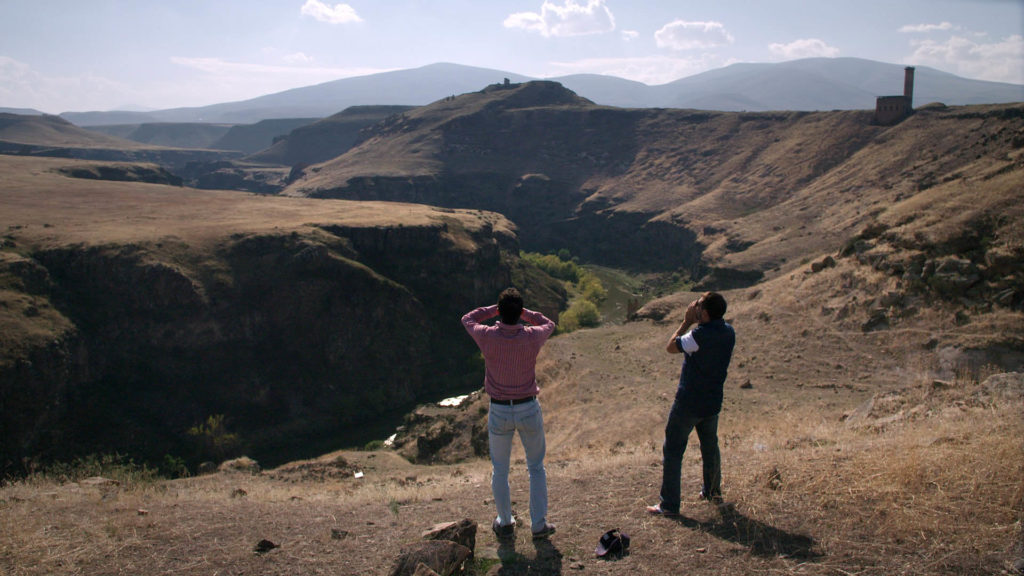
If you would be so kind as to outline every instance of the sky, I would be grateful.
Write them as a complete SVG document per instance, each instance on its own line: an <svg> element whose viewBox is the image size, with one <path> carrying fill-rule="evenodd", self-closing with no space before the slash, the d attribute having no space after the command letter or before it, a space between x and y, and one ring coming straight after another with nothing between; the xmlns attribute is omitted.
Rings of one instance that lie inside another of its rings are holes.
<svg viewBox="0 0 1024 576"><path fill-rule="evenodd" d="M449 62L544 79L578 73L604 74L656 85L739 62L768 63L811 57L854 57L902 65L927 66L971 79L1024 84L1024 0L347 0L0 0L0 107L29 108L52 114L68 111L168 109L237 101L338 79Z"/></svg>

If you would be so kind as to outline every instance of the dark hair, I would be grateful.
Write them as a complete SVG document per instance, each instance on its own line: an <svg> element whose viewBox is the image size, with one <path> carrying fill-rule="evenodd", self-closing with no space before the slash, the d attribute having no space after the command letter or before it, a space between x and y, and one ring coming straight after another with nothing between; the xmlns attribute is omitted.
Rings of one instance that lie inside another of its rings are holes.
<svg viewBox="0 0 1024 576"><path fill-rule="evenodd" d="M498 309L503 323L513 325L517 323L523 310L523 299L517 288L511 287L504 290L500 295L498 301Z"/></svg>
<svg viewBox="0 0 1024 576"><path fill-rule="evenodd" d="M708 314L711 320L722 318L726 312L727 304L724 298L721 294L714 292L707 292L700 298L701 306Z"/></svg>

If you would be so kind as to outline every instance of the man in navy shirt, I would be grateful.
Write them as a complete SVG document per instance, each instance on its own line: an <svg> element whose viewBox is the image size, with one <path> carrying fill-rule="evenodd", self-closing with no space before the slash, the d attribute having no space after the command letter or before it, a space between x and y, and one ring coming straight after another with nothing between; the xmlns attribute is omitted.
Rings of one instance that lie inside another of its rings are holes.
<svg viewBox="0 0 1024 576"><path fill-rule="evenodd" d="M703 487L699 497L715 503L721 503L721 462L717 435L718 419L723 399L723 388L735 341L735 331L723 318L726 310L726 301L719 293L708 292L688 306L682 323L673 335L666 348L672 354L683 353L684 357L679 384L666 426L663 450L663 476L659 504L646 507L649 513L663 515L678 515L681 501L681 467L690 432L696 427L703 461Z"/></svg>

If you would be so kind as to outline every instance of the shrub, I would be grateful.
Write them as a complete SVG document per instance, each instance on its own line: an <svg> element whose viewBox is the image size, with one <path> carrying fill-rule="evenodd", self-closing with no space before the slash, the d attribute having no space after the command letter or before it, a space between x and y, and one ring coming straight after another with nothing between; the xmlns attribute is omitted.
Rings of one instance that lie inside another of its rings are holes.
<svg viewBox="0 0 1024 576"><path fill-rule="evenodd" d="M75 482L92 477L102 477L112 479L125 486L152 482L160 478L158 471L143 464L137 464L130 458L117 454L92 454L82 457L78 457L70 462L57 462L49 465L40 472L33 474L39 478L49 479L59 482Z"/></svg>
<svg viewBox="0 0 1024 576"><path fill-rule="evenodd" d="M173 478L189 477L190 473L184 459L180 457L173 456L169 454L165 454L159 468L160 474L166 477Z"/></svg>
<svg viewBox="0 0 1024 576"><path fill-rule="evenodd" d="M536 266L549 275L557 279L575 283L579 280L581 271L578 265L574 262L565 260L553 254L542 255L537 253L522 253L520 257Z"/></svg>
<svg viewBox="0 0 1024 576"><path fill-rule="evenodd" d="M598 304L607 298L607 291L598 277L588 272L584 271L583 275L577 284L580 295L583 299L593 303Z"/></svg>
<svg viewBox="0 0 1024 576"><path fill-rule="evenodd" d="M580 328L596 327L600 325L601 317L597 307L593 302L587 300L577 299L571 304L567 310L560 315L559 324L559 328L561 332L570 332Z"/></svg>
<svg viewBox="0 0 1024 576"><path fill-rule="evenodd" d="M240 445L240 439L237 434L229 432L224 422L225 418L224 414L210 415L206 421L190 428L187 434L198 442L200 451L204 457L213 459L217 461L222 461L238 449Z"/></svg>

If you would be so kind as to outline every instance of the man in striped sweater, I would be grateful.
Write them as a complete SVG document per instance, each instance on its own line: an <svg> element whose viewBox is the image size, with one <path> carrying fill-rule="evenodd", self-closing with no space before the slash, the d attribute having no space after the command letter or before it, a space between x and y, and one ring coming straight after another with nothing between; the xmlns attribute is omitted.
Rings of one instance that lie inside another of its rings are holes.
<svg viewBox="0 0 1024 576"><path fill-rule="evenodd" d="M546 448L541 407L537 397L539 390L535 373L536 359L543 345L555 329L555 323L539 312L524 309L522 295L514 288L508 288L500 294L498 304L474 309L462 317L462 323L482 352L485 360L485 390L491 399L488 419L489 447L492 464L492 490L498 515L492 523L492 529L500 540L514 537L515 521L512 514L509 480L510 457L514 434L517 430L525 452L530 481L530 511L532 534L535 539L546 538L555 532L555 526L547 521L547 494L546 471L543 464ZM483 323L500 315L500 320L492 325Z"/></svg>

